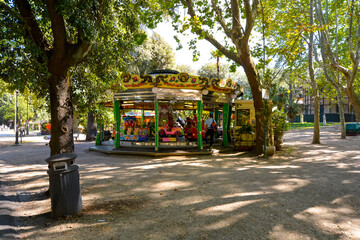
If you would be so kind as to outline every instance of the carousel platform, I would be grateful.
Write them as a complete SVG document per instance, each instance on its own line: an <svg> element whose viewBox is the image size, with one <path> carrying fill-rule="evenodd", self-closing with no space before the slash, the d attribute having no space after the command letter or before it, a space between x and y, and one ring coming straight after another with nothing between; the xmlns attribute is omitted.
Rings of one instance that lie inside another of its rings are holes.
<svg viewBox="0 0 360 240"><path fill-rule="evenodd" d="M161 146L157 152L153 146L136 145L130 146L121 146L118 148L114 148L113 144L105 142L101 145L97 146L93 146L89 148L89 151L99 152L101 153L117 155L128 155L151 156L155 156L153 157L162 156L177 156L200 155L210 155L217 152L216 148L216 144L214 144L214 149L206 148L201 150L194 146L190 147L190 146L185 147L183 146Z"/></svg>

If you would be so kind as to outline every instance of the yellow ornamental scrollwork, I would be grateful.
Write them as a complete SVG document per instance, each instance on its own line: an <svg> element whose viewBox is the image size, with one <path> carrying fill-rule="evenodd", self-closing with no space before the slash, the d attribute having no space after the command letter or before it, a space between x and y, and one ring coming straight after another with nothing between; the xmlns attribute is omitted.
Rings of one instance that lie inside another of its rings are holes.
<svg viewBox="0 0 360 240"><path fill-rule="evenodd" d="M125 84L126 83L129 82L131 79L131 75L127 73L123 73L121 76L121 78Z"/></svg>
<svg viewBox="0 0 360 240"><path fill-rule="evenodd" d="M189 77L189 74L185 73L180 73L178 76L178 80L179 78L180 82L184 82L183 83L188 81Z"/></svg>
<svg viewBox="0 0 360 240"><path fill-rule="evenodd" d="M141 83L152 83L152 76L150 75L140 75L141 80L142 79Z"/></svg>

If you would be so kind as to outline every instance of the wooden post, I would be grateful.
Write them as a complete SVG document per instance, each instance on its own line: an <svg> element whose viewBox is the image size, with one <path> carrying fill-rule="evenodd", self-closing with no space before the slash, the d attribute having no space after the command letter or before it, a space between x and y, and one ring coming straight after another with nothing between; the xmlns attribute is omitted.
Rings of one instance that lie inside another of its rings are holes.
<svg viewBox="0 0 360 240"><path fill-rule="evenodd" d="M223 105L223 144L224 146L228 146L229 145L228 140L228 133L229 119L229 103L228 105L227 103Z"/></svg>
<svg viewBox="0 0 360 240"><path fill-rule="evenodd" d="M197 133L198 139L198 147L201 151L203 148L202 131L202 119L203 107L203 103L202 101L198 101L197 104L197 113L198 129L198 135Z"/></svg>
<svg viewBox="0 0 360 240"><path fill-rule="evenodd" d="M120 128L120 119L119 100L115 100L114 103L113 108L114 112L115 128L114 149L115 148L119 148L120 146L120 132L119 134Z"/></svg>
<svg viewBox="0 0 360 240"><path fill-rule="evenodd" d="M158 105L158 101L159 100L155 99L155 105L154 103L155 109L155 151L158 151L159 149L159 118Z"/></svg>

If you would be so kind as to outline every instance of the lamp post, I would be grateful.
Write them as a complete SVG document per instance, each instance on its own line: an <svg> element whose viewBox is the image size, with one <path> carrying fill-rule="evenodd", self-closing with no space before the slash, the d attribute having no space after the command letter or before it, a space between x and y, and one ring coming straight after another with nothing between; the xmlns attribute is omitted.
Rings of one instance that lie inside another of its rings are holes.
<svg viewBox="0 0 360 240"><path fill-rule="evenodd" d="M26 135L29 135L29 95L27 98L27 113L26 128Z"/></svg>
<svg viewBox="0 0 360 240"><path fill-rule="evenodd" d="M14 125L15 135L15 145L18 145L19 144L18 137L19 137L18 134L18 128L17 124L18 116L18 95L19 91L17 90L15 90L15 121Z"/></svg>
<svg viewBox="0 0 360 240"><path fill-rule="evenodd" d="M264 108L265 106L264 114L265 118L264 129L264 155L266 158L267 154L266 148L267 144L267 114L268 116L267 111L267 101L269 98L269 91L266 89L262 89L262 96L264 100Z"/></svg>

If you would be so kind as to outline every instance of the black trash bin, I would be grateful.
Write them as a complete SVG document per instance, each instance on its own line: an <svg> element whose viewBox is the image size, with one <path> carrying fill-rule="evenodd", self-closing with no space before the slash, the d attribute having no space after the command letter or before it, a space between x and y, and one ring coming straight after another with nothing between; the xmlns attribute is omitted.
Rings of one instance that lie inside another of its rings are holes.
<svg viewBox="0 0 360 240"><path fill-rule="evenodd" d="M80 189L79 174L79 167L76 165L74 165L76 156L78 155L70 153L65 153L52 156L46 159L49 169L47 172L49 176L50 189L51 205L52 213L54 217L60 217L73 215L77 213L82 210L82 201Z"/></svg>

